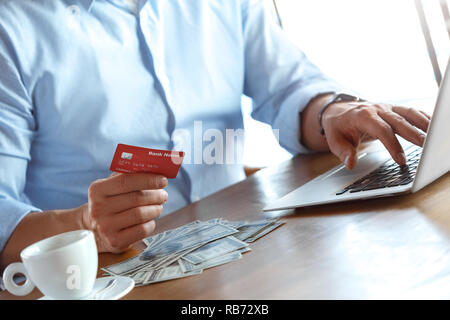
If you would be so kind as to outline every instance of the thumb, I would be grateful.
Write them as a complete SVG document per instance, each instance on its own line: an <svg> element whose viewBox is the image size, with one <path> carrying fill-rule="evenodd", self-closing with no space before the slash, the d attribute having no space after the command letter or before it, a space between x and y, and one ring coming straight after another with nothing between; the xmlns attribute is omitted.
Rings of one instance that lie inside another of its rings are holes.
<svg viewBox="0 0 450 320"><path fill-rule="evenodd" d="M355 146L349 141L342 136L332 141L331 140L329 145L330 149L341 161L348 169L352 169L356 166L357 162L357 154Z"/></svg>
<svg viewBox="0 0 450 320"><path fill-rule="evenodd" d="M356 150L352 145L351 148L344 158L343 162L346 167L351 170L352 169L356 166L357 162L357 155Z"/></svg>

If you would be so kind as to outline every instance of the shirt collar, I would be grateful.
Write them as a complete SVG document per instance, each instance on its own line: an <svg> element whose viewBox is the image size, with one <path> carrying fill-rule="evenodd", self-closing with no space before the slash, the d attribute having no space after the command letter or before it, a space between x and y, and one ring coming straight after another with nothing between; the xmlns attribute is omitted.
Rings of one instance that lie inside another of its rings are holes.
<svg viewBox="0 0 450 320"><path fill-rule="evenodd" d="M91 8L93 4L96 0L78 0L78 4L79 2L85 9L89 11ZM139 6L139 10L141 9L146 2L146 0L138 0Z"/></svg>
<svg viewBox="0 0 450 320"><path fill-rule="evenodd" d="M71 6L75 5L76 6L80 6L84 8L85 10L89 11L91 8L95 0L63 0L66 4L67 6Z"/></svg>
<svg viewBox="0 0 450 320"><path fill-rule="evenodd" d="M91 8L96 0L62 0L68 4L66 5L78 5L82 6L85 10L90 11ZM139 6L139 11L141 10L148 1L149 0L138 0Z"/></svg>
<svg viewBox="0 0 450 320"><path fill-rule="evenodd" d="M79 0L79 4L80 2L85 8L85 9L89 11L92 5L95 0Z"/></svg>

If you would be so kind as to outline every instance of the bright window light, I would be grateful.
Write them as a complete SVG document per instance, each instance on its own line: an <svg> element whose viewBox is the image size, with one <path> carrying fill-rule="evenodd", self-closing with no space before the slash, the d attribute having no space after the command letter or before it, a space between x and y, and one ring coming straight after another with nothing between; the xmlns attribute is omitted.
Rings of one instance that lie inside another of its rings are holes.
<svg viewBox="0 0 450 320"><path fill-rule="evenodd" d="M378 101L417 106L426 111L432 111L433 103L437 93L437 87L415 5L413 0L287 0L276 0L284 30L289 38L323 71L346 87L358 92L364 98ZM243 109L247 134L244 163L250 166L268 166L290 158L289 154L276 144L269 126L257 122L249 117L250 107L245 103ZM449 58L450 48L449 37L438 0L427 0L423 3L442 73ZM268 144L273 151L267 152Z"/></svg>

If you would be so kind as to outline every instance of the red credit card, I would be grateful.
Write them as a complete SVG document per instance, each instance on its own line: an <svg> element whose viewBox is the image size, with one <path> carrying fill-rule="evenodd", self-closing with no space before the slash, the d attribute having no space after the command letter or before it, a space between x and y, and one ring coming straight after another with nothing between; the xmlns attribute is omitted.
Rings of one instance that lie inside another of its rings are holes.
<svg viewBox="0 0 450 320"><path fill-rule="evenodd" d="M128 145L118 144L110 168L111 171L122 173L135 173L148 172L162 175L168 178L175 178L178 172L184 157L184 152L178 151L162 150L139 147Z"/></svg>

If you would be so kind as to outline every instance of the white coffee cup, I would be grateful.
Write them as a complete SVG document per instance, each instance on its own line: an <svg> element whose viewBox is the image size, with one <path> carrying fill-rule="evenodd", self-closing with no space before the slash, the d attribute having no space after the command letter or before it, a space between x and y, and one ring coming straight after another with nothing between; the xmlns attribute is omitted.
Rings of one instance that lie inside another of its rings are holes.
<svg viewBox="0 0 450 320"><path fill-rule="evenodd" d="M96 279L98 264L98 254L94 235L91 231L85 230L78 230L60 234L40 241L33 244L22 250L20 256L23 263L12 263L5 270L3 274L3 279L5 287L9 292L15 295L22 296L29 294L36 286L45 296L55 299L79 299L88 295L92 290ZM19 286L14 281L14 275L22 273L26 278L25 284Z"/></svg>

